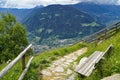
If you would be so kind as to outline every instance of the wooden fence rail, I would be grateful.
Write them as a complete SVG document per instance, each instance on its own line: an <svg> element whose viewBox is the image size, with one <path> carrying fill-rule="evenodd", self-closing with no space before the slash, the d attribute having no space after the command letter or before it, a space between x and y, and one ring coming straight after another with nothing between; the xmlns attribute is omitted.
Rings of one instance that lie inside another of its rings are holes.
<svg viewBox="0 0 120 80"><path fill-rule="evenodd" d="M105 39L106 39L112 36L113 34L113 32L118 32L120 29L120 22L116 23L111 26L105 28L89 36L82 39L82 41L88 42L92 42L101 40L102 38L102 40ZM99 36L99 37L98 38L98 36ZM101 36L102 36L102 37L101 38Z"/></svg>
<svg viewBox="0 0 120 80"><path fill-rule="evenodd" d="M0 80L21 58L24 58L22 61L22 70L23 68L25 69L25 60L24 59L25 59L25 56L24 56L28 49L30 49L32 45L31 43L28 47L23 50L15 59L6 66L0 73ZM24 61L24 62L23 62Z"/></svg>
<svg viewBox="0 0 120 80"><path fill-rule="evenodd" d="M22 80L27 72L28 69L33 58L32 56L28 62L27 66L26 67L22 73L18 80Z"/></svg>

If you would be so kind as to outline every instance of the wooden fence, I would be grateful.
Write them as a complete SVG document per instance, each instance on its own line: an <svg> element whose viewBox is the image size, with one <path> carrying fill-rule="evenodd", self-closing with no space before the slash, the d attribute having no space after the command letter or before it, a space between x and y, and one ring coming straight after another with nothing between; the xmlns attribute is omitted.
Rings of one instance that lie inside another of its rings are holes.
<svg viewBox="0 0 120 80"><path fill-rule="evenodd" d="M89 36L82 39L82 41L87 42L98 42L98 41L106 39L110 37L120 30L120 22L116 23L112 25L101 30Z"/></svg>
<svg viewBox="0 0 120 80"><path fill-rule="evenodd" d="M31 48L32 44L31 44L21 52L17 57L4 68L0 73L0 79L14 66L21 58L22 60L22 68L23 72L19 78L18 80L22 80L24 77L24 76L26 73L28 69L33 58L33 57L30 58L28 62L27 66L25 66L25 53Z"/></svg>

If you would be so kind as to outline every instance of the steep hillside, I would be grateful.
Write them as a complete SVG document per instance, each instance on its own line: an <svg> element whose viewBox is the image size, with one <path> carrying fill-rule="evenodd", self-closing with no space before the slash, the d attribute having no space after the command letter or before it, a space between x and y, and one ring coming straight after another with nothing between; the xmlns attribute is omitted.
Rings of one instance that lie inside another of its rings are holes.
<svg viewBox="0 0 120 80"><path fill-rule="evenodd" d="M118 5L104 5L106 4L102 5L103 4L88 3L87 2L85 3L80 3L72 6L75 8L80 9L78 10L83 11L87 13L88 14L93 15L91 16L95 17L95 15L97 20L102 22L103 23L108 24L112 23L116 21L119 21L120 19L120 13L119 15L120 10L120 6Z"/></svg>
<svg viewBox="0 0 120 80"><path fill-rule="evenodd" d="M120 64L119 60L120 58L119 54L120 52L120 48L119 50L120 45L119 42L120 38L119 34L120 36L120 29L117 33L110 38L106 40L104 40L100 43L99 44L97 43L91 43L93 44L89 43L85 44L86 43L82 44L84 43L78 43L74 45L67 47L59 49L56 49L49 52L46 52L42 54L37 55L33 61L33 62L28 74L27 73L26 79L39 79L37 78L41 79L42 78L42 74L41 76L40 71L47 67L51 66L52 65L48 65L53 61L57 59L59 58L57 57L64 56L66 54L70 54L72 49L72 51L74 51L81 48L82 47L87 47L88 49L88 51L84 54L78 58L77 62L79 63L79 62L82 57L86 57L91 55L94 51L98 50L99 51L105 51L107 48L111 43L113 44L113 48L109 54L105 56L104 55L104 59L98 63L95 69L94 71L93 69L93 73L89 76L91 77L84 77L84 78L79 75L80 74L75 74L74 76L75 80L99 80L107 76L109 76L116 73L120 73L120 68L119 70ZM71 63L70 67L73 71L74 73L74 68L75 64L73 63ZM59 75L59 74L60 73L56 74ZM67 59L70 60L72 59ZM37 75L39 76L36 76Z"/></svg>
<svg viewBox="0 0 120 80"><path fill-rule="evenodd" d="M97 50L98 51L106 51L104 50L108 48L107 47L112 43L113 44L113 48L112 49L109 53L105 55L103 60L102 60L96 65L96 69L94 70L90 76L91 77L86 77L82 78L78 73L77 76L75 80L92 80L96 79L94 80L99 80L105 77L110 76L117 73L119 74L120 72L120 61L119 63L120 55L120 46L119 41L120 43L119 39L120 41L120 35L119 37L120 33L120 28L117 33L117 34L114 35L110 38L106 40L100 41L102 42L98 44L94 43L88 45L88 52L85 54L84 54L78 58L77 62L79 62L82 57L86 57L91 55L93 52Z"/></svg>
<svg viewBox="0 0 120 80"><path fill-rule="evenodd" d="M78 63L82 57L90 56L93 52L97 50L100 51L105 51L109 44L113 43L113 48L109 54L103 57L105 58L97 64L95 69L90 76L91 77L82 77L78 74L73 75L75 79L76 80L99 80L107 76L114 75L112 74L120 73L120 61L119 63L120 55L120 43L119 45L120 39L120 28L118 29L109 30L109 32L112 32L112 34L115 32L115 34L113 35L110 36L113 36L105 40L100 41L99 44L95 42L96 43L86 43L80 42L73 45L64 47L57 49L52 50L41 53L42 54L35 55L30 67L29 70L25 76L24 80L42 80L43 75L41 74L41 70L50 67L52 62L58 59L63 58L64 55L66 58L66 62L70 62L71 58L66 57L65 55L71 54L73 52L80 49L84 47L87 47L87 53L84 54L78 58L76 62L71 63L68 65L70 69L74 72L74 67L77 61ZM17 80L19 76L22 71L20 68L22 66L18 63L6 74L2 80L13 80L11 79ZM0 70L1 70L8 64L4 63L2 64L0 64ZM56 72L57 77L60 77L58 76L62 74L58 72L57 74ZM65 74L66 78L70 76L69 74ZM44 74L48 74L47 76L49 76L49 74L50 73L46 73ZM65 72L68 69L64 69ZM58 70L62 68L57 68ZM53 67L50 69L53 70ZM98 37L102 37L100 36L98 35ZM62 59L59 61L63 61ZM59 65L61 64L63 63L59 63ZM56 61L55 66L57 63ZM73 56L71 55L72 57L73 59ZM58 80L57 78L56 80ZM104 33L103 34L104 36ZM80 52L81 54L81 51ZM76 55L76 52L75 53Z"/></svg>
<svg viewBox="0 0 120 80"><path fill-rule="evenodd" d="M49 45L50 42L49 41L60 39L69 39L78 37L81 38L88 35L93 33L101 29L105 26L98 22L92 17L91 16L76 9L68 6L56 5L50 5L52 6L48 6L39 10L38 8L35 12L31 13L31 17L30 15L25 22L23 23L27 25L27 29L30 33L29 35L30 41L34 36L34 39L38 40L36 42L36 43L41 44L41 43L45 43L46 39Z"/></svg>

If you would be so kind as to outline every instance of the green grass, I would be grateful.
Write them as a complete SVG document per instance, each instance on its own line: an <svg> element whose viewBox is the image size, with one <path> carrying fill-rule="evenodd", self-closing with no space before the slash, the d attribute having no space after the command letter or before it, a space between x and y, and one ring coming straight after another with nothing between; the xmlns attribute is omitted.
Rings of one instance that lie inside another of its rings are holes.
<svg viewBox="0 0 120 80"><path fill-rule="evenodd" d="M59 58L60 57L61 57L70 53L77 50L86 46L86 44L82 43L78 43L73 45L60 48L49 51L44 52L38 55L36 55L32 62L31 66L29 70L29 71L25 77L25 79L23 80L40 80L43 78L40 76L40 72L43 68L44 69L49 66L51 62Z"/></svg>
<svg viewBox="0 0 120 80"><path fill-rule="evenodd" d="M21 63L22 61L21 60L19 61L6 73L2 79L0 79L1 80L18 80L18 79L22 72L22 64ZM0 65L0 71L9 64L6 63L4 63ZM29 58L28 56L26 59L26 64L28 62Z"/></svg>
<svg viewBox="0 0 120 80"><path fill-rule="evenodd" d="M112 37L104 41L100 44L98 45L94 43L90 44L88 44L88 52L85 54L84 54L78 58L77 62L79 62L81 58L87 56L91 55L94 51L98 50L99 51L105 51L107 48L111 43L113 44L113 48L111 52L103 57L105 57L105 59L100 61L96 66L96 68L89 77L85 78L87 77L82 77L79 75L76 76L76 80L100 80L100 79L105 77L108 76L109 76L116 73L120 73L120 32L116 34Z"/></svg>
<svg viewBox="0 0 120 80"><path fill-rule="evenodd" d="M93 43L89 44L91 43L77 43L73 45L60 48L44 52L37 55L36 54L31 64L29 71L28 71L26 76L25 76L24 80L42 80L42 78L40 72L41 70L46 68L47 67L51 65L49 64L53 63L51 62L59 58L72 52L84 47L88 47L88 52L87 52L81 56L77 59L77 62L79 62L82 57L90 56L93 52L97 50L100 51L105 51L107 48L111 43L113 44L113 48L111 52L110 51L109 55L105 55L105 59L100 61L96 66L96 68L90 76L91 77L85 78L87 77L81 77L80 75L76 74L76 80L99 80L104 77L109 76L116 73L120 73L120 35L119 37L120 33L119 31L117 34L116 34L112 37L108 39L103 41L103 42L99 44ZM21 61L19 61L3 78L0 80L17 80L21 73L22 73L21 66ZM1 65L0 66L0 70L2 70L7 64L5 63Z"/></svg>

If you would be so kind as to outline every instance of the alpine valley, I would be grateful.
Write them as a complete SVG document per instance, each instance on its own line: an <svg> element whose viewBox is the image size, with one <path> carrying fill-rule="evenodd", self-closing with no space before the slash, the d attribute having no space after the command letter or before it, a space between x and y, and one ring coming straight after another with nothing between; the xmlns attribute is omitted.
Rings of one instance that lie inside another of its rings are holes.
<svg viewBox="0 0 120 80"><path fill-rule="evenodd" d="M120 13L119 15L120 10L120 6L114 5L106 5L90 3L78 3L80 4L70 5L50 5L45 7L41 6L40 7L38 6L34 8L30 9L16 9L0 8L0 12L4 12L5 13L9 12L15 16L19 22L25 25L26 25L28 36L28 38L29 42L34 44L35 45L34 49L36 52L41 51L42 51L45 49L49 49L66 45L75 43L77 41L81 40L82 37L88 36L108 26L108 24L111 24L120 20Z"/></svg>

